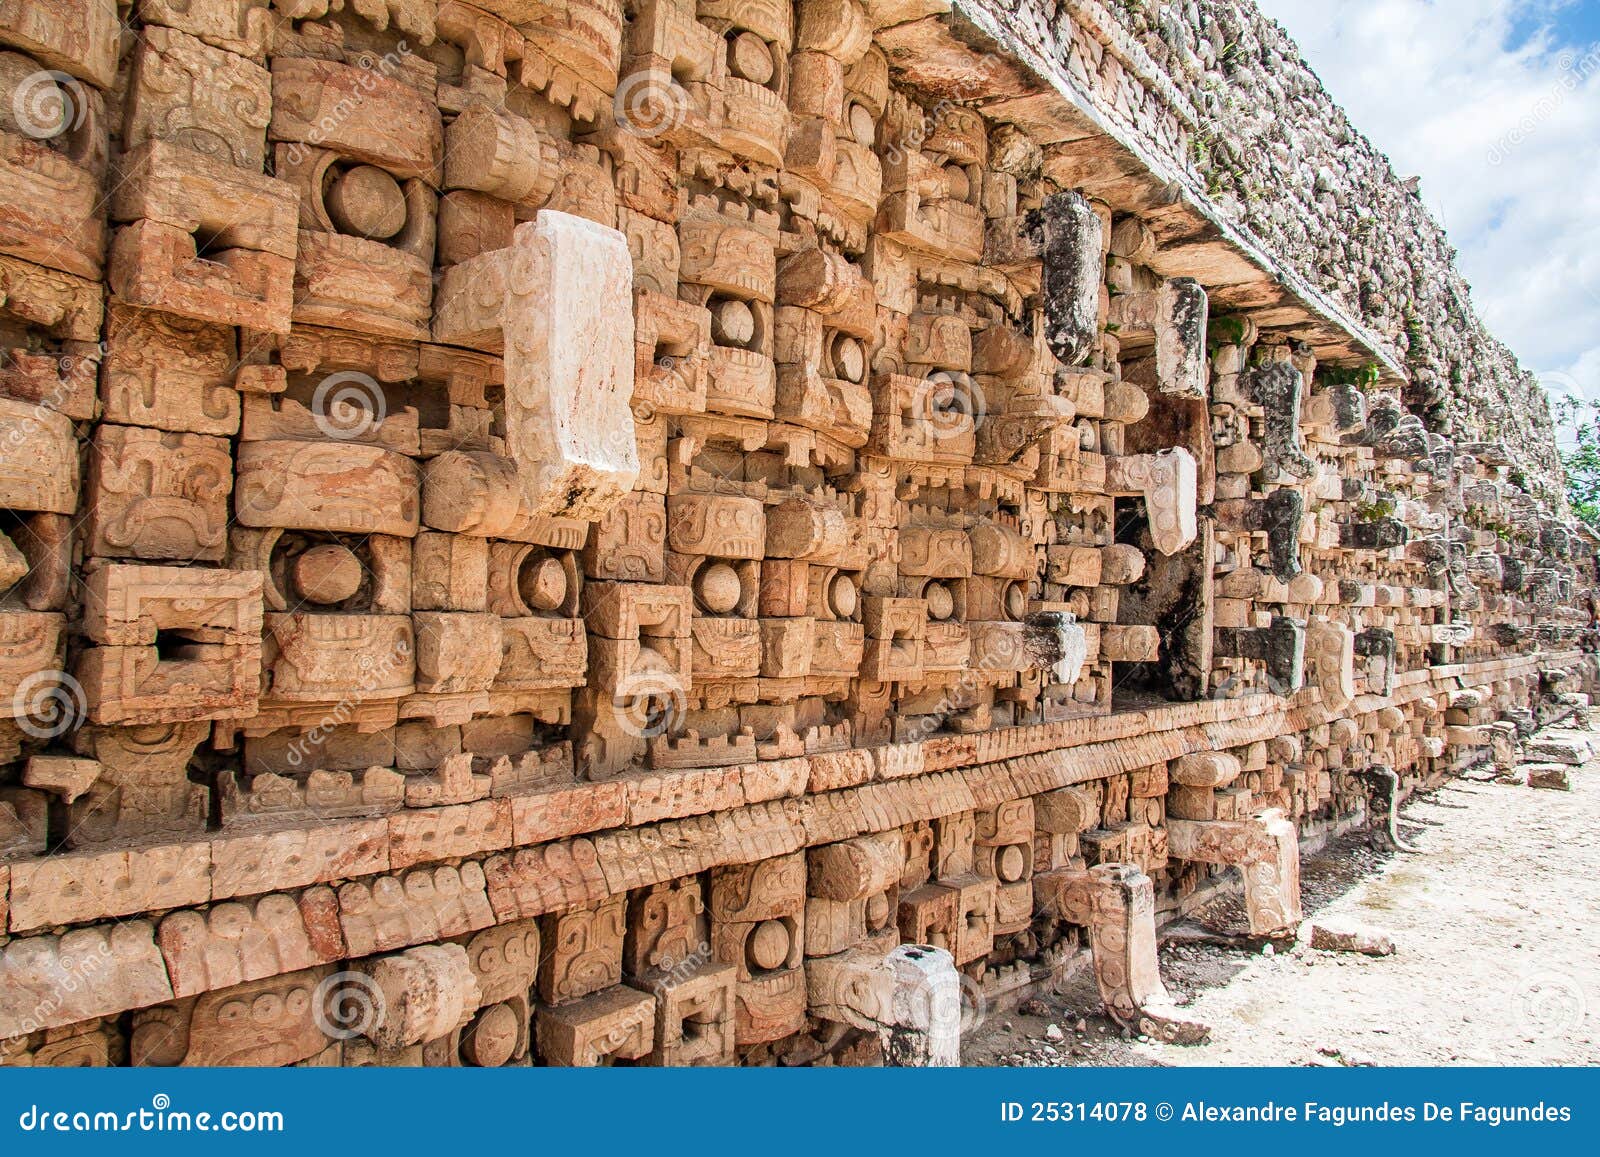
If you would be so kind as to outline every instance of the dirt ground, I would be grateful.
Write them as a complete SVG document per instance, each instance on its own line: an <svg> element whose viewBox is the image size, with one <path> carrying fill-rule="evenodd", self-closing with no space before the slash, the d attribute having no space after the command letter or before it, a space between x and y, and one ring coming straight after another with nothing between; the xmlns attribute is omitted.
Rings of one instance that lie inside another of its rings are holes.
<svg viewBox="0 0 1600 1157"><path fill-rule="evenodd" d="M1212 1028L1209 1044L1186 1048L1130 1037L1102 1015L1088 968L1079 969L1067 992L987 1019L964 1043L965 1063L973 1065L1571 1065L1600 1063L1600 759L1574 771L1571 793L1465 777L1410 802L1401 812L1400 835L1422 853L1411 855L1375 850L1366 833L1351 833L1301 865L1306 920L1354 924L1389 935L1397 950L1386 958L1312 950L1304 940L1271 951L1168 942L1161 951L1161 970L1170 994ZM1234 927L1242 920L1235 901L1218 901L1199 915L1207 927Z"/></svg>

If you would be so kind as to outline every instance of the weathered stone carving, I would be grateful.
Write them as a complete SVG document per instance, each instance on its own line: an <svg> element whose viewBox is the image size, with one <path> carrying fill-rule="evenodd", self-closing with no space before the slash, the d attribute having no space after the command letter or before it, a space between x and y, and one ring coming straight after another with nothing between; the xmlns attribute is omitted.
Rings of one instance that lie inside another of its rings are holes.
<svg viewBox="0 0 1600 1157"><path fill-rule="evenodd" d="M539 1009L536 1019L538 1050L551 1065L590 1067L618 1060L640 1060L650 1053L654 1038L656 1001L649 994L625 985L618 985L563 1006Z"/></svg>
<svg viewBox="0 0 1600 1157"><path fill-rule="evenodd" d="M1105 492L1111 494L1136 494L1145 498L1153 541L1162 554L1175 554L1193 542L1197 533L1196 510L1197 467L1192 454L1182 446L1153 455L1113 457L1106 461Z"/></svg>
<svg viewBox="0 0 1600 1157"><path fill-rule="evenodd" d="M1165 279L1156 290L1120 294L1112 300L1108 316L1122 346L1135 347L1143 339L1154 343L1157 383L1161 394L1185 398L1206 398L1206 362L1208 303L1204 288L1192 278Z"/></svg>
<svg viewBox="0 0 1600 1157"><path fill-rule="evenodd" d="M1244 877L1245 894L1250 930L1258 934L1275 934L1292 931L1301 920L1298 834L1280 810L1270 809L1246 820L1207 822L1172 819L1168 825L1169 848L1173 857L1239 867Z"/></svg>
<svg viewBox="0 0 1600 1157"><path fill-rule="evenodd" d="M1323 701L1330 711L1341 712L1348 707L1355 694L1354 670L1355 638L1349 628L1340 623L1317 619L1309 625L1305 637L1305 672L1321 692Z"/></svg>
<svg viewBox="0 0 1600 1157"><path fill-rule="evenodd" d="M721 869L713 874L709 911L712 950L717 960L737 966L735 1042L749 1044L781 1038L797 1030L805 1015L805 976L803 968L806 861L798 854L742 867Z"/></svg>
<svg viewBox="0 0 1600 1157"><path fill-rule="evenodd" d="M455 944L431 944L413 948L394 956L377 958L362 965L361 973L369 977L377 996L375 1002L378 1012L365 1034L380 1048L400 1048L443 1037L462 1027L481 1000L481 990L462 946Z"/></svg>
<svg viewBox="0 0 1600 1157"><path fill-rule="evenodd" d="M1103 224L1083 196L1070 191L1055 194L1024 220L1022 235L1027 239L1030 250L1043 260L1043 279L1041 287L1046 339L1053 354L1065 365L1079 365L1090 352L1098 324L1100 286L1102 279Z"/></svg>
<svg viewBox="0 0 1600 1157"><path fill-rule="evenodd" d="M58 935L41 935L11 939L0 952L0 1038L16 1037L44 1029L111 1014L113 1010L142 1006L171 998L172 991L149 921L138 920L104 927L81 928Z"/></svg>
<svg viewBox="0 0 1600 1157"><path fill-rule="evenodd" d="M1178 1043L1198 1043L1208 1037L1209 1027L1183 1014L1168 995L1158 971L1152 882L1136 865L1104 864L1085 870L1059 868L1034 878L1038 906L1048 916L1089 928L1095 975L1108 1014L1139 1033Z"/></svg>
<svg viewBox="0 0 1600 1157"><path fill-rule="evenodd" d="M1265 442L1266 461L1276 473L1300 479L1308 478L1315 470L1315 464L1304 454L1300 439L1303 381L1300 373L1291 361L1274 361L1258 367L1245 376L1245 387L1249 395L1264 410L1267 436Z"/></svg>
<svg viewBox="0 0 1600 1157"><path fill-rule="evenodd" d="M633 386L633 329L626 243L616 232L564 214L547 211L517 230L512 247L475 258L452 268L441 283L434 327L435 339L506 352L506 432L528 514L597 520L621 499L638 477L638 463L630 403Z"/></svg>
<svg viewBox="0 0 1600 1157"><path fill-rule="evenodd" d="M1219 654L1253 659L1265 664L1269 675L1286 694L1299 690L1303 682L1306 639L1305 623L1286 617L1275 617L1266 628L1222 628L1217 631L1216 648Z"/></svg>

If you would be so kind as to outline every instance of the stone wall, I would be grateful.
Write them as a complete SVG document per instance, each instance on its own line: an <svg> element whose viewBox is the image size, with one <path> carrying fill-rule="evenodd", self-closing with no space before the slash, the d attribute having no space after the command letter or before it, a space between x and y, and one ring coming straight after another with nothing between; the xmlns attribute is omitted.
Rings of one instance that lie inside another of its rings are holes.
<svg viewBox="0 0 1600 1157"><path fill-rule="evenodd" d="M1519 447L1519 467L1541 502L1558 511L1566 510L1564 477L1551 432L1548 399L1534 376L1478 319L1448 237L1419 197L1415 183L1396 175L1387 158L1352 124L1302 59L1291 37L1247 0L1028 1L1020 5L973 4L974 15L1022 37L1085 102L1154 155L1226 220L1376 333L1409 379L1406 397L1430 428L1459 439L1502 441Z"/></svg>
<svg viewBox="0 0 1600 1157"><path fill-rule="evenodd" d="M973 24L917 0L533 0L333 2L49 0L0 10L0 1061L35 1064L806 1064L948 1059L953 1026L918 1017L906 986L957 986L992 1010L1091 961L1113 1016L1177 1041L1205 1032L1167 998L1154 964L1156 926L1241 874L1251 934L1283 937L1299 923L1298 838L1358 823L1399 793L1512 752L1540 717L1581 708L1591 675L1595 543L1537 505L1501 444L1427 431L1367 325L1174 185L1164 166L1026 68L1027 43L998 54ZM1181 117L1163 113L1175 157L1189 155Z"/></svg>

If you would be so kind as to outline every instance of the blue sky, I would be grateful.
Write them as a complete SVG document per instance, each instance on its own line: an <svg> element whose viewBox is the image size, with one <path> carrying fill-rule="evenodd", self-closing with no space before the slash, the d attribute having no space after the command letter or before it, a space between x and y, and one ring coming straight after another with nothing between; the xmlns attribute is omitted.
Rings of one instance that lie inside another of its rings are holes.
<svg viewBox="0 0 1600 1157"><path fill-rule="evenodd" d="M1558 44L1575 47L1587 46L1600 40L1600 4L1589 0L1561 0L1556 3L1528 4L1524 12L1514 14L1511 34L1508 39L1508 47L1515 49L1540 33L1547 31L1555 37Z"/></svg>
<svg viewBox="0 0 1600 1157"><path fill-rule="evenodd" d="M1257 0L1262 10L1282 24L1354 123L1388 154L1397 174L1420 176L1422 198L1450 233L1481 316L1555 397L1568 392L1600 401L1600 0Z"/></svg>

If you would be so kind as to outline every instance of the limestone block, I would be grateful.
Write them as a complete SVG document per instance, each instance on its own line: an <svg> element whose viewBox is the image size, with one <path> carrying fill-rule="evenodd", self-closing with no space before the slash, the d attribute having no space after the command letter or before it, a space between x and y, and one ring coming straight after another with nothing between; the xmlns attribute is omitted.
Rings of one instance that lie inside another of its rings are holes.
<svg viewBox="0 0 1600 1157"><path fill-rule="evenodd" d="M500 659L494 678L495 689L545 689L583 686L585 680L589 649L583 621L575 619L540 617L501 619Z"/></svg>
<svg viewBox="0 0 1600 1157"><path fill-rule="evenodd" d="M156 836L184 839L204 830L209 810L207 788L188 779L188 765L210 726L204 722L151 722L158 712L154 705L128 726L84 728L73 735L73 745L80 754L93 758L100 770L83 797L68 804L69 842L75 849L129 839L146 840ZM196 709L180 695L164 704L172 714L185 714ZM87 684L86 695L96 694L92 684ZM91 711L100 701L90 699ZM105 648L112 651L145 649Z"/></svg>
<svg viewBox="0 0 1600 1157"><path fill-rule="evenodd" d="M735 969L730 965L706 962L688 967L682 966L665 976L650 976L639 983L657 999L654 1044L646 1063L664 1066L723 1066L738 1063L735 1048Z"/></svg>
<svg viewBox="0 0 1600 1157"><path fill-rule="evenodd" d="M295 191L288 183L251 172L219 158L154 137L130 149L121 160L111 204L111 219L120 222L153 221L181 233L203 236L212 260L228 263L227 250L250 250L293 260L296 251L295 224L297 201Z"/></svg>
<svg viewBox="0 0 1600 1157"><path fill-rule="evenodd" d="M1159 651L1161 640L1159 631L1155 627L1102 624L1099 633L1099 655L1101 659L1122 662L1147 662L1155 659Z"/></svg>
<svg viewBox="0 0 1600 1157"><path fill-rule="evenodd" d="M1309 478L1315 473L1316 465L1304 452L1301 444L1300 421L1304 379L1292 362L1276 361L1253 368L1244 378L1245 389L1252 399L1263 408L1266 426L1265 457L1268 466L1278 474L1301 479Z"/></svg>
<svg viewBox="0 0 1600 1157"><path fill-rule="evenodd" d="M426 93L386 73L383 60L364 67L308 57L280 55L273 59L271 72L272 108L270 131L271 139L332 150L345 157L378 166L399 177L418 177L437 188L444 137L440 112L430 98L431 87Z"/></svg>
<svg viewBox="0 0 1600 1157"><path fill-rule="evenodd" d="M1196 461L1190 451L1180 446L1154 454L1114 457L1107 461L1105 489L1108 494L1139 494L1145 498L1152 539L1158 550L1167 555L1175 554L1193 542L1198 531L1196 508L1198 478Z"/></svg>
<svg viewBox="0 0 1600 1157"><path fill-rule="evenodd" d="M262 659L271 677L268 693L273 701L306 702L399 698L414 690L415 644L411 617L403 615L348 615L296 612L265 615L267 638Z"/></svg>
<svg viewBox="0 0 1600 1157"><path fill-rule="evenodd" d="M96 382L103 348L86 347L68 338L62 342L63 356L14 347L10 350L8 363L0 368L0 395L64 415L76 421L88 420L96 415ZM35 269L35 288L50 275L43 267L29 267ZM58 273L60 278L85 286L93 284ZM20 313L21 301L13 301L13 312Z"/></svg>
<svg viewBox="0 0 1600 1157"><path fill-rule="evenodd" d="M1035 824L1041 832L1074 835L1097 826L1100 818L1101 806L1099 798L1091 788L1079 786L1060 789L1034 797Z"/></svg>
<svg viewBox="0 0 1600 1157"><path fill-rule="evenodd" d="M1318 619L1311 623L1306 633L1305 670L1312 683L1321 691L1323 704L1332 712L1343 711L1355 696L1354 667L1354 634L1341 623Z"/></svg>
<svg viewBox="0 0 1600 1157"><path fill-rule="evenodd" d="M1351 952L1372 956L1390 956L1397 950L1393 941L1385 932L1346 923L1325 923L1319 919L1310 929L1309 941L1312 948L1320 951Z"/></svg>
<svg viewBox="0 0 1600 1157"><path fill-rule="evenodd" d="M240 248L228 249L209 257L200 257L194 238L180 229L150 220L142 220L117 230L111 248L110 283L118 298L132 305L158 309L189 318L280 333L288 331L292 291L293 261L274 254Z"/></svg>
<svg viewBox="0 0 1600 1157"><path fill-rule="evenodd" d="M1037 908L1061 919L1088 927L1096 978L1106 1010L1114 1019L1140 1032L1176 1043L1199 1043L1207 1037L1209 1028L1178 1008L1169 996L1160 977L1156 947L1153 886L1148 876L1131 864L1102 864L1086 871L1065 867L1034 877Z"/></svg>
<svg viewBox="0 0 1600 1157"><path fill-rule="evenodd" d="M463 1058L467 1063L487 1068L519 1060L527 1055L531 1030L531 994L541 952L537 921L528 920L495 926L478 933L466 945L467 960L480 989L481 1006L462 1036Z"/></svg>
<svg viewBox="0 0 1600 1157"><path fill-rule="evenodd" d="M261 648L258 644L199 644L180 645L172 658L164 658L156 646L113 646L88 648L81 653L73 671L83 690L90 720L107 724L143 721L178 722L199 719L249 718L257 713L260 690Z"/></svg>
<svg viewBox="0 0 1600 1157"><path fill-rule="evenodd" d="M74 930L63 934L15 938L0 948L0 1038L13 1037L169 1000L174 995L149 920L132 921Z"/></svg>
<svg viewBox="0 0 1600 1157"><path fill-rule="evenodd" d="M500 850L512 844L511 804L504 800L481 800L476 802L426 807L412 806L390 816L390 865L397 869L417 863L442 860Z"/></svg>
<svg viewBox="0 0 1600 1157"><path fill-rule="evenodd" d="M99 87L111 88L117 69L119 24L114 0L7 0L0 4L0 42L28 51L48 68L59 69Z"/></svg>
<svg viewBox="0 0 1600 1157"><path fill-rule="evenodd" d="M483 611L487 608L488 590L489 544L482 538L422 531L415 540L412 553L412 608L418 611Z"/></svg>
<svg viewBox="0 0 1600 1157"><path fill-rule="evenodd" d="M412 615L417 649L417 690L424 693L450 693L487 690L494 682L501 665L502 639L502 620L499 615L459 612L419 612Z"/></svg>
<svg viewBox="0 0 1600 1157"><path fill-rule="evenodd" d="M151 25L144 28L135 49L125 111L123 147L130 150L150 139L163 140L252 174L261 173L265 158L265 135L272 108L269 73L257 63L210 46L177 29Z"/></svg>
<svg viewBox="0 0 1600 1157"><path fill-rule="evenodd" d="M347 955L358 956L470 933L489 926L495 919L487 900L485 875L477 862L468 860L458 868L447 865L412 870L403 876L387 875L345 883L338 890L338 920Z"/></svg>
<svg viewBox="0 0 1600 1157"><path fill-rule="evenodd" d="M331 823L313 828L219 836L210 843L211 869L210 896L217 900L374 874L388 869L387 823L382 818ZM146 907L169 907L173 904Z"/></svg>
<svg viewBox="0 0 1600 1157"><path fill-rule="evenodd" d="M1571 764L1531 764L1526 767L1527 781L1530 787L1543 789L1569 791L1573 790L1573 770Z"/></svg>
<svg viewBox="0 0 1600 1157"><path fill-rule="evenodd" d="M268 9L268 0L210 0L200 3L182 0L147 0L141 7L141 16L146 23L166 25L188 33L208 44L242 56L260 59L272 43L272 19Z"/></svg>
<svg viewBox="0 0 1600 1157"><path fill-rule="evenodd" d="M631 490L640 472L631 407L634 368L631 263L621 234L576 217L549 211L517 229L513 246L451 267L441 281L434 321L434 339L506 352L506 438L529 514L599 519Z"/></svg>
<svg viewBox="0 0 1600 1157"><path fill-rule="evenodd" d="M566 787L516 796L511 799L515 845L532 845L584 833L624 826L627 813L627 790L622 780Z"/></svg>
<svg viewBox="0 0 1600 1157"><path fill-rule="evenodd" d="M0 250L84 278L99 279L105 251L106 226L99 207L98 178L94 172L52 149L44 140L0 131L0 196L14 208L0 227Z"/></svg>
<svg viewBox="0 0 1600 1157"><path fill-rule="evenodd" d="M481 991L463 947L458 944L430 944L362 963L357 970L370 978L375 991L378 1014L364 1034L379 1047L396 1048L442 1037L463 1025L481 1002Z"/></svg>
<svg viewBox="0 0 1600 1157"><path fill-rule="evenodd" d="M1279 809L1270 809L1248 819L1205 822L1174 820L1168 822L1168 837L1172 857L1240 867L1244 878L1247 913L1253 933L1274 933L1295 927L1301 921L1298 832Z"/></svg>
<svg viewBox="0 0 1600 1157"><path fill-rule="evenodd" d="M235 512L240 525L251 527L279 527L361 534L380 534L412 538L420 527L419 471L413 460L380 447L345 442L271 441L241 443L238 449Z"/></svg>
<svg viewBox="0 0 1600 1157"><path fill-rule="evenodd" d="M97 760L35 755L29 758L23 772L22 783L26 786L53 793L69 804L82 796L99 777L102 769Z"/></svg>
<svg viewBox="0 0 1600 1157"><path fill-rule="evenodd" d="M1587 740L1542 736L1528 739L1524 744L1524 754L1528 760L1580 766L1592 758L1592 748Z"/></svg>
<svg viewBox="0 0 1600 1157"><path fill-rule="evenodd" d="M515 223L515 210L513 205L490 196L466 190L457 190L444 194L439 200L436 243L440 268L464 261L495 249L506 248L511 244ZM456 5L458 11L464 9L466 5Z"/></svg>
<svg viewBox="0 0 1600 1157"><path fill-rule="evenodd" d="M163 631L202 632L213 641L237 644L258 642L261 628L261 576L259 572L109 563L90 569L84 589L83 630L96 643L121 646L154 645Z"/></svg>
<svg viewBox="0 0 1600 1157"><path fill-rule="evenodd" d="M340 1025L337 1012L318 1004L339 999L342 989L339 983L326 983L333 974L331 965L253 981L135 1013L129 1043L129 1062L135 1066L282 1066L302 1061L322 1051L330 1043L320 1024Z"/></svg>
<svg viewBox="0 0 1600 1157"><path fill-rule="evenodd" d="M106 353L102 368L103 418L108 422L231 437L238 432L241 406L234 384L238 369L235 332L229 327L113 303L107 314Z"/></svg>
<svg viewBox="0 0 1600 1157"><path fill-rule="evenodd" d="M794 1032L803 1019L805 1007L803 960L805 892L805 858L797 854L736 867L717 869L713 874L710 906L712 952L717 960L737 966L739 979L736 991L736 1040L743 1045L776 1039Z"/></svg>
<svg viewBox="0 0 1600 1157"><path fill-rule="evenodd" d="M86 534L90 553L103 556L159 559L220 561L226 549L227 504L232 482L231 452L226 440L197 434L169 433L136 427L101 425L96 433L88 477Z"/></svg>
<svg viewBox="0 0 1600 1157"><path fill-rule="evenodd" d="M293 321L297 324L317 325L411 340L427 338L433 285L429 261L396 245L335 233L300 229L294 275ZM432 193L423 188L410 199L425 202L415 209L431 222L434 211Z"/></svg>
<svg viewBox="0 0 1600 1157"><path fill-rule="evenodd" d="M444 183L447 188L475 190L509 202L541 206L551 194L560 175L561 161L554 140L530 120L480 104L465 109L447 128L444 138Z"/></svg>
<svg viewBox="0 0 1600 1157"><path fill-rule="evenodd" d="M261 669L261 574L250 571L194 570L180 566L135 566L111 563L92 570L85 588L85 631L95 642L111 644L86 650L76 668L93 720L106 723L135 720L227 719L231 715L253 715ZM155 646L160 638L182 642L163 659Z"/></svg>
<svg viewBox="0 0 1600 1157"><path fill-rule="evenodd" d="M425 467L422 497L422 519L429 527L452 533L480 536L513 537L528 518L519 480L517 464L510 458L482 451L448 451L428 461Z"/></svg>
<svg viewBox="0 0 1600 1157"><path fill-rule="evenodd" d="M158 926L157 939L176 998L190 996L325 963L329 959L310 938L300 906L293 895L275 893L250 901L220 903L204 911L186 910L167 915Z"/></svg>
<svg viewBox="0 0 1600 1157"><path fill-rule="evenodd" d="M63 734L82 721L83 705L66 682L62 668L62 641L66 624L64 615L34 612L0 613L0 718L14 719L47 737Z"/></svg>
<svg viewBox="0 0 1600 1157"><path fill-rule="evenodd" d="M94 343L98 340L104 293L102 286L89 281L0 254L0 288L6 295L5 311L10 315L25 319L60 339Z"/></svg>
<svg viewBox="0 0 1600 1157"><path fill-rule="evenodd" d="M638 1060L648 1055L653 1048L656 1019L656 1000L649 994L624 985L618 985L560 1007L540 1007L536 1017L536 1031L539 1053L547 1064L568 1067L595 1066L611 1059Z"/></svg>
<svg viewBox="0 0 1600 1157"><path fill-rule="evenodd" d="M537 916L572 905L594 904L604 900L609 892L594 844L588 840L578 839L488 857L484 865L490 898L497 919L501 922Z"/></svg>
<svg viewBox="0 0 1600 1157"><path fill-rule="evenodd" d="M541 1000L548 1005L559 1005L583 998L619 983L622 976L623 943L626 930L626 897L616 895L591 909L578 909L544 918L541 929L541 938L546 954L539 968L538 989Z"/></svg>
<svg viewBox="0 0 1600 1157"><path fill-rule="evenodd" d="M1306 635L1304 621L1286 616L1271 616L1268 626L1244 628L1219 628L1215 633L1215 651L1217 655L1253 659L1264 664L1275 691L1280 694L1293 694L1303 685Z"/></svg>
<svg viewBox="0 0 1600 1157"><path fill-rule="evenodd" d="M13 932L206 903L212 896L210 846L200 842L100 852L82 852L14 863L11 867L10 927Z"/></svg>
<svg viewBox="0 0 1600 1157"><path fill-rule="evenodd" d="M0 397L0 437L8 447L27 447L27 453L6 453L0 461L0 505L7 509L71 514L76 512L78 497L77 447L71 420L64 415L12 398Z"/></svg>
<svg viewBox="0 0 1600 1157"><path fill-rule="evenodd" d="M1155 345L1156 383L1161 394L1184 398L1205 399L1208 367L1207 342L1208 299L1204 288L1192 278L1177 278L1164 281L1154 290L1120 294L1112 299L1108 317L1124 347Z"/></svg>

